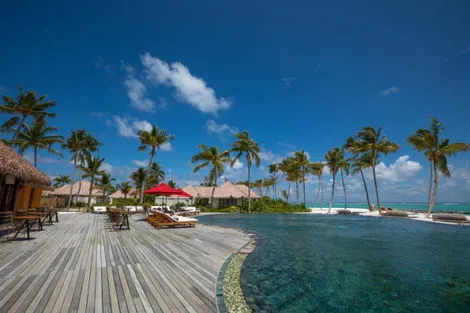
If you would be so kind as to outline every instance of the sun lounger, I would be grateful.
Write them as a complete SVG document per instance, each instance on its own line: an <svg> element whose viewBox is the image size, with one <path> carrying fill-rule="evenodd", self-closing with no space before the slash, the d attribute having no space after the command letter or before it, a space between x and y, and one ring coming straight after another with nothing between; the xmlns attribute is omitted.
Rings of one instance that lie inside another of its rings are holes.
<svg viewBox="0 0 470 313"><path fill-rule="evenodd" d="M464 214L453 214L441 213L437 213L432 215L433 220L436 221L448 222L462 224L470 224L470 220L468 220Z"/></svg>
<svg viewBox="0 0 470 313"><path fill-rule="evenodd" d="M123 209L128 211L131 212L135 212L137 211L136 206L124 206Z"/></svg>
<svg viewBox="0 0 470 313"><path fill-rule="evenodd" d="M136 206L135 209L136 207L136 212L144 212L145 211L143 206Z"/></svg>
<svg viewBox="0 0 470 313"><path fill-rule="evenodd" d="M96 213L100 214L101 213L105 213L107 212L107 208L104 206L93 206L93 212Z"/></svg>
<svg viewBox="0 0 470 313"><path fill-rule="evenodd" d="M396 210L392 210L388 211L382 212L382 216L396 217L407 218L409 217L408 213L404 211Z"/></svg>
<svg viewBox="0 0 470 313"><path fill-rule="evenodd" d="M158 229L162 227L176 227L180 226L191 227L195 227L197 221L196 219L180 216L171 216L167 214L156 211L152 211L153 214L147 218L148 222L152 225Z"/></svg>

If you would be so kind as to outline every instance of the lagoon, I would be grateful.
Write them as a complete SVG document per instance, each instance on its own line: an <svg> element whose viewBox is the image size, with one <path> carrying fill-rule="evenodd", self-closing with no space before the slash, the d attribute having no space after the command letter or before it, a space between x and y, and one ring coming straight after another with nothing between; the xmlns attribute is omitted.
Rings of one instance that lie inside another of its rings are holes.
<svg viewBox="0 0 470 313"><path fill-rule="evenodd" d="M234 227L256 234L257 247L247 258L242 268L241 279L243 290L248 303L254 312L448 312L470 312L470 227L439 224L400 219L353 216L339 216L284 214L264 214L250 215L241 214L237 215L223 215L201 216L200 221L207 224Z"/></svg>

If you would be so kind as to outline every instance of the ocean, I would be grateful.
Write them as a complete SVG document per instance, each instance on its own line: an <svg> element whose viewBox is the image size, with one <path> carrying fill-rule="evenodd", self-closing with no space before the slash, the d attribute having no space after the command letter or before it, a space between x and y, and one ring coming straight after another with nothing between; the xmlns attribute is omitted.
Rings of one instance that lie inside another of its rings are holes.
<svg viewBox="0 0 470 313"><path fill-rule="evenodd" d="M470 214L470 203L448 202L449 203L443 202L445 203L436 203L434 207L433 212L454 212ZM423 211L427 211L427 203L419 202L381 202L382 207L390 207L394 209L404 210ZM367 203L360 202L348 202L347 207L350 208L367 208ZM333 208L344 208L344 202L337 202L333 204ZM307 203L307 207L313 207L317 208L321 206L321 203ZM328 208L329 203L324 203L322 208Z"/></svg>

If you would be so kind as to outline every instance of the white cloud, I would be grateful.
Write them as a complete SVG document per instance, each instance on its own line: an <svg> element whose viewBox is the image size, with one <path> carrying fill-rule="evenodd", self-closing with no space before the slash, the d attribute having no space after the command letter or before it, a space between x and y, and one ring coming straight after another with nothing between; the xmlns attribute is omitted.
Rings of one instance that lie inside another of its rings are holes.
<svg viewBox="0 0 470 313"><path fill-rule="evenodd" d="M407 180L413 177L423 168L420 163L414 161L408 160L411 158L407 155L402 155L404 156L399 157L396 161L388 166L381 162L376 166L376 174L378 179L385 181L398 182Z"/></svg>
<svg viewBox="0 0 470 313"><path fill-rule="evenodd" d="M113 166L111 164L104 162L103 162L100 168L100 170L103 170L111 174L113 170Z"/></svg>
<svg viewBox="0 0 470 313"><path fill-rule="evenodd" d="M259 154L260 159L263 161L264 161L269 164L274 163L280 163L283 158L279 155L276 154L271 151L267 150L264 150L262 147L262 151Z"/></svg>
<svg viewBox="0 0 470 313"><path fill-rule="evenodd" d="M117 116L113 116L113 122L111 121L108 122L108 125L116 127L120 135L124 137L131 138L138 138L137 131L142 130L150 131L152 128L152 124L145 120L129 119L125 117Z"/></svg>
<svg viewBox="0 0 470 313"><path fill-rule="evenodd" d="M284 84L286 87L290 87L292 83L292 82L296 80L296 77L285 77L281 78L281 80Z"/></svg>
<svg viewBox="0 0 470 313"><path fill-rule="evenodd" d="M147 112L155 112L155 102L152 100L146 97L147 92L147 88L141 81L136 78L132 76L128 75L124 82L124 83L127 88L127 94L131 102L131 105L136 109L140 111Z"/></svg>
<svg viewBox="0 0 470 313"><path fill-rule="evenodd" d="M394 93L396 93L400 90L395 86L388 88L380 91L381 95L384 96L388 96Z"/></svg>
<svg viewBox="0 0 470 313"><path fill-rule="evenodd" d="M244 164L244 163L241 162L237 159L233 165L232 168L236 170L243 168Z"/></svg>
<svg viewBox="0 0 470 313"><path fill-rule="evenodd" d="M224 124L218 124L213 120L208 120L205 125L206 130L210 133L214 133L219 135L222 138L224 134L229 134L234 135L239 132L238 128L229 126L230 125Z"/></svg>
<svg viewBox="0 0 470 313"><path fill-rule="evenodd" d="M138 166L141 167L146 167L148 164L148 160L132 160L132 164L133 163Z"/></svg>
<svg viewBox="0 0 470 313"><path fill-rule="evenodd" d="M56 164L61 163L64 161L62 159L58 158L50 157L46 156L42 156L38 155L37 158L37 162L39 166L41 163L50 164ZM34 161L34 156L33 152L26 152L23 157L31 163L35 162Z"/></svg>
<svg viewBox="0 0 470 313"><path fill-rule="evenodd" d="M150 53L141 54L141 61L144 67L144 73L147 79L155 84L170 86L176 88L176 97L179 101L188 103L202 112L215 114L221 109L227 109L231 106L231 102L223 97L217 98L215 90L207 86L206 82L202 79L192 75L187 67L180 63L176 62L169 64L159 59L154 57Z"/></svg>
<svg viewBox="0 0 470 313"><path fill-rule="evenodd" d="M165 151L172 151L172 147L171 143L167 142L168 143L165 143L160 146L160 150Z"/></svg>

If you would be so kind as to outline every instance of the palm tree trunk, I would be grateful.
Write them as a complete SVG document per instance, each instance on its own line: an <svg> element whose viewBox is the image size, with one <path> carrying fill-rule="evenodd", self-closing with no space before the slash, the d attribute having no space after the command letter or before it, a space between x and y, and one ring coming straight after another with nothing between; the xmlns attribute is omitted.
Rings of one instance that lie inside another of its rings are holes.
<svg viewBox="0 0 470 313"><path fill-rule="evenodd" d="M432 212L435 202L437 194L438 184L438 180L437 165L434 161L433 163L433 176L434 180L433 184L434 184L433 188L433 192L431 198L430 204L426 216L429 217Z"/></svg>
<svg viewBox="0 0 470 313"><path fill-rule="evenodd" d="M23 115L19 124L16 131L15 132L12 138L12 144L15 145L16 139L22 126L24 125L24 122L26 118L27 117ZM20 148L18 148L18 151L20 155L24 155L23 154Z"/></svg>
<svg viewBox="0 0 470 313"><path fill-rule="evenodd" d="M148 172L152 163L153 163L154 154L154 150L152 150L151 155L147 168L145 172L144 179L142 183L140 194L140 203L143 203L143 197L146 183L147 175Z"/></svg>
<svg viewBox="0 0 470 313"><path fill-rule="evenodd" d="M303 198L304 206L306 206L306 187L305 189L306 185L305 187L306 182L305 181L305 174L303 177Z"/></svg>
<svg viewBox="0 0 470 313"><path fill-rule="evenodd" d="M215 174L213 186L211 195L211 199L210 201L212 209L214 207L213 204L214 195L215 191L215 188L217 184L217 178L218 174L217 167L213 168L215 169Z"/></svg>
<svg viewBox="0 0 470 313"><path fill-rule="evenodd" d="M90 187L89 191L88 200L87 206L90 207L91 203L92 191L93 190L94 176L91 176Z"/></svg>
<svg viewBox="0 0 470 313"><path fill-rule="evenodd" d="M324 197L324 184L323 177L321 174L320 178L321 184L321 209L323 209Z"/></svg>
<svg viewBox="0 0 470 313"><path fill-rule="evenodd" d="M274 198L275 199L277 199L277 188L276 187L277 183L275 181L273 184Z"/></svg>
<svg viewBox="0 0 470 313"><path fill-rule="evenodd" d="M35 145L34 150L34 166L37 167L37 148Z"/></svg>
<svg viewBox="0 0 470 313"><path fill-rule="evenodd" d="M364 185L366 196L369 212L370 211L372 210L370 201L369 196L368 190L366 182L362 169L360 167L360 172L362 180Z"/></svg>
<svg viewBox="0 0 470 313"><path fill-rule="evenodd" d="M377 202L379 213L380 216L381 214L381 206L379 197L378 188L377 182L375 169L375 165L372 166L373 177L375 189L376 196ZM372 163L375 164L375 163L376 162Z"/></svg>
<svg viewBox="0 0 470 313"><path fill-rule="evenodd" d="M70 189L68 202L67 207L67 209L70 209L72 197L73 178L73 176L74 178L76 173L77 158L77 154L75 154L74 159L74 165L73 169L71 185Z"/></svg>
<svg viewBox="0 0 470 313"><path fill-rule="evenodd" d="M251 211L251 164L248 164L248 196L248 212L250 215Z"/></svg>
<svg viewBox="0 0 470 313"><path fill-rule="evenodd" d="M297 179L296 181L296 197L297 205L300 201L300 197L299 188L299 183Z"/></svg>
<svg viewBox="0 0 470 313"><path fill-rule="evenodd" d="M345 206L344 208L346 211L347 207L347 194L344 181L343 170L341 169L340 171L342 183L344 195L344 204Z"/></svg>
<svg viewBox="0 0 470 313"><path fill-rule="evenodd" d="M333 176L332 191L331 196L329 208L327 214L330 214L334 199L335 182L335 175L337 174L333 174Z"/></svg>
<svg viewBox="0 0 470 313"><path fill-rule="evenodd" d="M79 174L78 189L78 197L80 196L81 190L81 186L82 176L83 175Z"/></svg>
<svg viewBox="0 0 470 313"><path fill-rule="evenodd" d="M431 208L431 196L433 181L433 161L431 161L430 164L430 176L429 181L428 198L428 212L430 212Z"/></svg>

